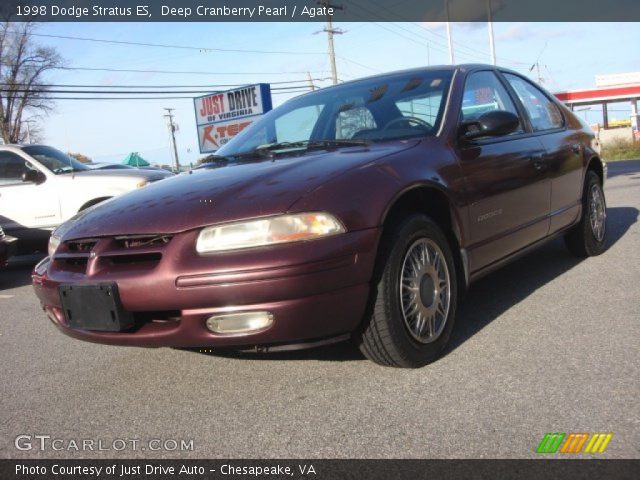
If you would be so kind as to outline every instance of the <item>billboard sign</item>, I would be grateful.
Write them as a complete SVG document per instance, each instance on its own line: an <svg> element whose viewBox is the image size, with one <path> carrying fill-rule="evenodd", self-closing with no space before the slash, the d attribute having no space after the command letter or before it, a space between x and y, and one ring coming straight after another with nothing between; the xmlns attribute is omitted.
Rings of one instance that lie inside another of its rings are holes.
<svg viewBox="0 0 640 480"><path fill-rule="evenodd" d="M626 73L616 74L596 75L596 87L605 87L625 85L634 84L640 84L640 72L630 72Z"/></svg>
<svg viewBox="0 0 640 480"><path fill-rule="evenodd" d="M214 152L227 143L235 136L265 113L272 109L271 93L269 84L255 84L221 92L216 92L200 97L194 98L194 103L199 142L200 153L209 153Z"/></svg>

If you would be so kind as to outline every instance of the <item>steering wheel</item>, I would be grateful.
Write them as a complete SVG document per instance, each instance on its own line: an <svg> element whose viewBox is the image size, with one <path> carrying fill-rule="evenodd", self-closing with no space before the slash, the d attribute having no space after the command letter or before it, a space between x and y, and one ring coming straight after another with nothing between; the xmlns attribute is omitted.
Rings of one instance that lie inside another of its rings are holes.
<svg viewBox="0 0 640 480"><path fill-rule="evenodd" d="M409 116L411 117L400 117L392 120L385 124L381 131L385 131L397 123L406 122L410 123L414 123L424 127L427 129L431 129L434 127L427 122L419 118Z"/></svg>

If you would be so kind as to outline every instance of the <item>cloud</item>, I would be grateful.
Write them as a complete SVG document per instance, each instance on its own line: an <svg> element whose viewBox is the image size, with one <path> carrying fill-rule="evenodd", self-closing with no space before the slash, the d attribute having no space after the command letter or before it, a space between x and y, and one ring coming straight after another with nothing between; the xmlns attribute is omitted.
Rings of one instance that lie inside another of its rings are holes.
<svg viewBox="0 0 640 480"><path fill-rule="evenodd" d="M506 30L496 35L496 41L513 41L517 42L522 41L528 41L540 39L547 39L561 37L574 32L576 30L569 26L559 27L537 27L529 23L516 23L507 28Z"/></svg>

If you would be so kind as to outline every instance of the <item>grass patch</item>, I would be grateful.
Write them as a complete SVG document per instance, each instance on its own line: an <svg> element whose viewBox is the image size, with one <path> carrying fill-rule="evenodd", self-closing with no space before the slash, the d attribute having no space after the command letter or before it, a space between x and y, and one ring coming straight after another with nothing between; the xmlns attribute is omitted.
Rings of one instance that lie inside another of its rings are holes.
<svg viewBox="0 0 640 480"><path fill-rule="evenodd" d="M602 147L602 158L606 161L633 160L640 159L640 142L634 142L617 139Z"/></svg>

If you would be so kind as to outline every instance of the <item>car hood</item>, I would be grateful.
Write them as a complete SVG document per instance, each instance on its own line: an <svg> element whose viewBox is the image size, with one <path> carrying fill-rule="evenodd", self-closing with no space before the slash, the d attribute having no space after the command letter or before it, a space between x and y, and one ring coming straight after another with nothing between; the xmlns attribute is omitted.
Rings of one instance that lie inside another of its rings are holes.
<svg viewBox="0 0 640 480"><path fill-rule="evenodd" d="M131 169L122 170L114 169L94 169L90 170L85 170L73 173L73 177L78 179L89 178L103 179L107 177L116 179L121 178L126 178L145 179L152 182L172 176L174 175L170 172L160 170L158 171L153 170Z"/></svg>
<svg viewBox="0 0 640 480"><path fill-rule="evenodd" d="M362 167L382 158L410 148L417 144L418 140L406 140L361 147L350 147L329 151L316 151L294 156L281 156L274 158L228 165L216 168L199 169L182 174L114 198L80 213L59 228L55 233L65 240L72 239L119 235L175 233L214 224L236 220L284 213L302 196L331 179L349 170Z"/></svg>

